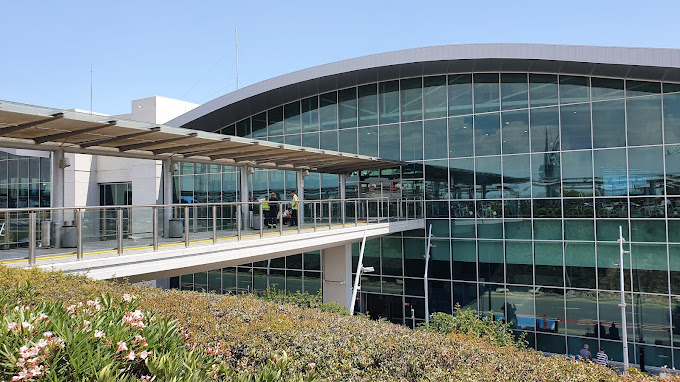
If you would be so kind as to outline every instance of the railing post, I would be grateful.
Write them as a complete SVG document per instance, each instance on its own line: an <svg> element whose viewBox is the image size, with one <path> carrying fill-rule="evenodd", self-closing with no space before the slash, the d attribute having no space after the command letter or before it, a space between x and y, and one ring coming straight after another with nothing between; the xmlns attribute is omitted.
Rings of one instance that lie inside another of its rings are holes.
<svg viewBox="0 0 680 382"><path fill-rule="evenodd" d="M312 204L313 208L313 220L314 232L318 231L317 230L317 204L315 203Z"/></svg>
<svg viewBox="0 0 680 382"><path fill-rule="evenodd" d="M328 216L328 227L330 231L332 228L332 201L328 201L328 209L329 207Z"/></svg>
<svg viewBox="0 0 680 382"><path fill-rule="evenodd" d="M236 210L237 224L236 229L237 227L237 240L240 241L242 236L241 226L242 222L241 215L242 215L241 206L238 202L236 205Z"/></svg>
<svg viewBox="0 0 680 382"><path fill-rule="evenodd" d="M368 198L366 201L366 222L368 225L369 221L370 214L369 210L370 206Z"/></svg>
<svg viewBox="0 0 680 382"><path fill-rule="evenodd" d="M28 254L28 261L30 266L34 266L36 263L36 212L29 212L29 231Z"/></svg>
<svg viewBox="0 0 680 382"><path fill-rule="evenodd" d="M158 238L158 211L157 207L152 207L152 219L153 221L152 226L153 234L152 232L153 238L153 251L158 251L158 245L159 247Z"/></svg>
<svg viewBox="0 0 680 382"><path fill-rule="evenodd" d="M185 205L184 210L184 235L185 247L189 247L189 207Z"/></svg>
<svg viewBox="0 0 680 382"><path fill-rule="evenodd" d="M358 226L358 201L356 198L354 201L354 211L355 223L355 227Z"/></svg>
<svg viewBox="0 0 680 382"><path fill-rule="evenodd" d="M212 208L212 238L213 244L216 244L217 242L217 205L213 205Z"/></svg>
<svg viewBox="0 0 680 382"><path fill-rule="evenodd" d="M279 232L280 236L283 236L283 206L284 206L283 202L279 202L279 217L278 215L279 223Z"/></svg>
<svg viewBox="0 0 680 382"><path fill-rule="evenodd" d="M82 230L83 226L83 211L79 209L75 210L76 215L76 219L77 241L77 260L83 260L83 234Z"/></svg>
<svg viewBox="0 0 680 382"><path fill-rule="evenodd" d="M260 210L259 219L259 232L260 238L263 238L263 234L264 216L264 211L262 207L262 204L259 204L258 206Z"/></svg>
<svg viewBox="0 0 680 382"><path fill-rule="evenodd" d="M118 208L117 211L117 237L116 235L117 241L117 251L118 255L122 255L123 253L123 212L122 208Z"/></svg>
<svg viewBox="0 0 680 382"><path fill-rule="evenodd" d="M4 213L5 224L4 229L4 235L5 239L4 240L5 244L5 248L7 251L10 247L10 227L11 223L10 222L10 218L11 216L9 210Z"/></svg>
<svg viewBox="0 0 680 382"><path fill-rule="evenodd" d="M405 220L408 220L409 216L408 200L406 200L405 203L405 211L406 209L405 216Z"/></svg>
<svg viewBox="0 0 680 382"><path fill-rule="evenodd" d="M341 211L342 215L342 227L345 228L345 223L346 207L346 203L345 199L342 199Z"/></svg>

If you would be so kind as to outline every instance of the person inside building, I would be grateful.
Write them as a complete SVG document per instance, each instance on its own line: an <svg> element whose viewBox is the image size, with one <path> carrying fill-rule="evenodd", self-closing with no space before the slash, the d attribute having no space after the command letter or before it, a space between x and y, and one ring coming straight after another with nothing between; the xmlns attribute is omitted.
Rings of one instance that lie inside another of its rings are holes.
<svg viewBox="0 0 680 382"><path fill-rule="evenodd" d="M592 355L590 351L589 350L589 346L588 344L584 344L583 348L580 350L579 355L583 360L588 360L592 361Z"/></svg>
<svg viewBox="0 0 680 382"><path fill-rule="evenodd" d="M297 226L298 224L298 215L299 199L295 191L291 191L292 202L291 207L292 212L290 226Z"/></svg>
<svg viewBox="0 0 680 382"><path fill-rule="evenodd" d="M608 357L604 350L604 348L600 348L599 351L596 356L596 363L602 366L607 366L608 364Z"/></svg>
<svg viewBox="0 0 680 382"><path fill-rule="evenodd" d="M265 196L264 198L259 200L261 203L261 209L263 221L264 226L267 226L270 219L270 213L269 196Z"/></svg>

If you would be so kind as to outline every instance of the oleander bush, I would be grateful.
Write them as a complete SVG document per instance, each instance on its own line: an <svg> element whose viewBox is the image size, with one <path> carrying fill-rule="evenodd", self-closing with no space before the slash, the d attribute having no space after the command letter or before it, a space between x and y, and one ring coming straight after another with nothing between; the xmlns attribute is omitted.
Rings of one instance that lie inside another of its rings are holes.
<svg viewBox="0 0 680 382"><path fill-rule="evenodd" d="M623 380L613 370L588 363L572 361L560 356L545 357L539 352L519 348L512 344L498 343L483 334L455 331L445 334L435 331L414 331L403 326L321 311L318 307L310 308L265 301L251 295L228 296L172 290L166 291L111 282L96 282L83 277L36 270L19 270L0 267L0 299L13 301L20 297L22 305L37 306L57 303L63 308L82 301L93 300L104 294L119 296L129 293L137 296L138 310L157 317L156 324L166 319L190 333L194 354L188 354L185 343L182 351L166 352L168 362L176 366L183 357L213 357L207 352L219 343L221 352L226 355L220 360L218 378L229 380L272 381L280 380L427 381L611 381ZM638 381L655 379L644 375L636 374L626 379ZM147 365L160 353L153 353L144 361L150 373L155 371ZM125 369L126 377L139 376L134 369ZM6 348L11 350L20 344L13 343ZM154 352L164 351L157 344ZM153 377L160 381L169 377ZM26 280L33 284L27 288Z"/></svg>

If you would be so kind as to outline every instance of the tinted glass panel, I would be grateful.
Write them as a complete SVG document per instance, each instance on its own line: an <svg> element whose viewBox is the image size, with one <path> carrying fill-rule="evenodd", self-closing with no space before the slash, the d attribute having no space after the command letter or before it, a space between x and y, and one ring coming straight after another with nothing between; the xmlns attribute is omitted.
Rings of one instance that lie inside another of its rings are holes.
<svg viewBox="0 0 680 382"><path fill-rule="evenodd" d="M575 105L562 106L561 112L562 149L566 150L583 149L591 148L591 123L590 108L588 104L579 104Z"/></svg>
<svg viewBox="0 0 680 382"><path fill-rule="evenodd" d="M623 100L615 100L617 101L599 102L593 103L592 107L593 139L593 145L595 148L616 147L620 147L625 146L626 142L625 131L625 113Z"/></svg>
<svg viewBox="0 0 680 382"><path fill-rule="evenodd" d="M529 114L527 110L520 110L522 111L505 112L501 114L502 138L502 148L503 154L507 154L524 153L529 152Z"/></svg>
<svg viewBox="0 0 680 382"><path fill-rule="evenodd" d="M525 108L528 106L528 83L526 74L503 73L501 76L501 81L502 109L505 110Z"/></svg>
<svg viewBox="0 0 680 382"><path fill-rule="evenodd" d="M426 120L424 123L424 159L433 159L444 158L448 157L447 119L438 119L436 120ZM404 132L402 130L402 140L404 136Z"/></svg>
<svg viewBox="0 0 680 382"><path fill-rule="evenodd" d="M626 103L627 110L628 134L628 145L641 145L662 144L662 123L661 100L660 96L650 97L628 99Z"/></svg>
<svg viewBox="0 0 680 382"><path fill-rule="evenodd" d="M632 148L628 150L629 176L629 195L663 195L663 171L663 154L662 147L643 147L641 148Z"/></svg>
<svg viewBox="0 0 680 382"><path fill-rule="evenodd" d="M261 113L252 117L252 136L255 138L262 137L266 137L267 133L267 120L266 113Z"/></svg>
<svg viewBox="0 0 680 382"><path fill-rule="evenodd" d="M570 76L560 76L559 80L560 102L562 104L582 102L588 102L590 97L589 96L590 90L588 77Z"/></svg>
<svg viewBox="0 0 680 382"><path fill-rule="evenodd" d="M484 73L482 74L474 74L474 85L475 113L480 113L499 110L499 74L488 74Z"/></svg>
<svg viewBox="0 0 680 382"><path fill-rule="evenodd" d="M623 98L624 94L624 81L617 79L603 78L591 77L592 91L592 97L593 101L600 100L610 99Z"/></svg>
<svg viewBox="0 0 680 382"><path fill-rule="evenodd" d="M559 196L561 191L560 160L559 153L547 153L545 154L532 154L532 193L533 197L552 197Z"/></svg>
<svg viewBox="0 0 680 382"><path fill-rule="evenodd" d="M374 125L378 123L378 119L377 110L378 106L377 97L377 83L358 87L358 92L359 122L359 126L363 126Z"/></svg>
<svg viewBox="0 0 680 382"><path fill-rule="evenodd" d="M477 198L484 199L494 199L502 197L501 170L501 164L499 155L492 157L477 158L475 161L476 165L475 171L476 183L476 192ZM454 181L456 178L454 175Z"/></svg>
<svg viewBox="0 0 680 382"><path fill-rule="evenodd" d="M643 95L660 94L661 92L661 82L648 82L642 81L626 80L626 97L645 96Z"/></svg>
<svg viewBox="0 0 680 382"><path fill-rule="evenodd" d="M617 149L613 150L602 150L594 151L594 164L595 192L596 196L623 196L627 195L626 155L625 149Z"/></svg>
<svg viewBox="0 0 680 382"><path fill-rule="evenodd" d="M338 91L338 106L339 128L357 127L357 111L356 88L351 88Z"/></svg>
<svg viewBox="0 0 680 382"><path fill-rule="evenodd" d="M395 124L396 125L383 125L379 127L380 137L379 141L380 145L380 149L379 153L380 157L384 158L389 159L399 160L400 156L399 126L400 125Z"/></svg>
<svg viewBox="0 0 680 382"><path fill-rule="evenodd" d="M561 159L562 174L564 194L565 197L581 197L593 195L593 187L592 154L590 151L575 151L573 152L563 152Z"/></svg>
<svg viewBox="0 0 680 382"><path fill-rule="evenodd" d="M680 92L675 94L667 94L663 96L664 123L665 143L680 143Z"/></svg>
<svg viewBox="0 0 680 382"><path fill-rule="evenodd" d="M359 154L371 156L378 156L378 127L377 126L373 127L360 128L358 129L359 147Z"/></svg>
<svg viewBox="0 0 680 382"><path fill-rule="evenodd" d="M675 146L666 146L665 155L667 191L666 189L667 195L680 195L680 144ZM676 216L680 217L680 201L673 203L674 206L673 211L676 213L669 212L669 216Z"/></svg>
<svg viewBox="0 0 680 382"><path fill-rule="evenodd" d="M465 117L459 117L449 118L449 157L467 157L473 155L473 116L467 116Z"/></svg>
<svg viewBox="0 0 680 382"><path fill-rule="evenodd" d="M314 132L319 130L319 118L318 101L318 97L314 96L301 101L302 115L302 126L303 132ZM255 126L253 126L253 131L255 134Z"/></svg>
<svg viewBox="0 0 680 382"><path fill-rule="evenodd" d="M558 92L557 77L556 75L542 74L529 74L530 101L531 107L541 106L556 105L558 98Z"/></svg>
<svg viewBox="0 0 680 382"><path fill-rule="evenodd" d="M357 129L344 129L339 131L339 151L349 153L357 153Z"/></svg>
<svg viewBox="0 0 680 382"><path fill-rule="evenodd" d="M278 107L268 111L268 135L270 136L275 135L279 135L283 134L283 107Z"/></svg>
<svg viewBox="0 0 680 382"><path fill-rule="evenodd" d="M424 85L423 100L425 112L424 113L424 118L426 119L446 117L447 113L447 99L446 76L437 76L435 77L425 77L423 80Z"/></svg>
<svg viewBox="0 0 680 382"><path fill-rule="evenodd" d="M530 155L516 155L512 156L503 156L503 198L527 198L531 196L531 187L530 176L531 172L530 165Z"/></svg>
<svg viewBox="0 0 680 382"><path fill-rule="evenodd" d="M380 119L380 124L399 122L399 81L391 81L389 82L384 82L379 84L379 97Z"/></svg>
<svg viewBox="0 0 680 382"><path fill-rule="evenodd" d="M452 75L448 77L448 88L449 110L449 115L452 116L470 114L473 112L472 103L472 74L463 74L461 75Z"/></svg>
<svg viewBox="0 0 680 382"><path fill-rule="evenodd" d="M531 109L531 148L532 152L559 151L560 147L559 109L556 107L548 107L550 108Z"/></svg>
<svg viewBox="0 0 680 382"><path fill-rule="evenodd" d="M284 106L285 124L285 134L298 133L301 131L300 106L300 102L294 102Z"/></svg>
<svg viewBox="0 0 680 382"><path fill-rule="evenodd" d="M474 128L475 134L475 156L500 154L500 115L496 113L491 114L475 115L475 124Z"/></svg>
<svg viewBox="0 0 680 382"><path fill-rule="evenodd" d="M413 121L422 119L422 78L418 77L419 78L414 78L401 80L401 117L402 121Z"/></svg>
<svg viewBox="0 0 680 382"><path fill-rule="evenodd" d="M321 124L321 130L330 130L337 129L337 92L332 92L330 93L322 94L320 97L320 108L319 113Z"/></svg>
<svg viewBox="0 0 680 382"><path fill-rule="evenodd" d="M401 141L402 155L401 160L405 161L409 161L423 159L423 126L422 122L413 122L409 123L401 123Z"/></svg>

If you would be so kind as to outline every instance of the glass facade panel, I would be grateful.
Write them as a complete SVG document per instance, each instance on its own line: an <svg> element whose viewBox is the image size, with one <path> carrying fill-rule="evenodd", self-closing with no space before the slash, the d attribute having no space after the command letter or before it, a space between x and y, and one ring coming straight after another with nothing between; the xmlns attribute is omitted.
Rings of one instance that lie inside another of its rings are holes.
<svg viewBox="0 0 680 382"><path fill-rule="evenodd" d="M357 126L357 88L349 88L338 91L338 109L339 129L355 127Z"/></svg>
<svg viewBox="0 0 680 382"><path fill-rule="evenodd" d="M403 161L423 160L423 126L422 122L401 123L401 152L402 150L401 159Z"/></svg>
<svg viewBox="0 0 680 382"><path fill-rule="evenodd" d="M422 97L422 77L401 80L401 121L413 121L422 119L423 100Z"/></svg>
<svg viewBox="0 0 680 382"><path fill-rule="evenodd" d="M626 144L625 127L625 113L623 100L610 101L593 103L592 110L593 136L593 147L597 148L622 147Z"/></svg>
<svg viewBox="0 0 680 382"><path fill-rule="evenodd" d="M423 94L424 116L425 119L441 118L447 116L447 97L446 76L435 76L431 77L424 77L423 82Z"/></svg>
<svg viewBox="0 0 680 382"><path fill-rule="evenodd" d="M653 96L649 97L635 98L626 100L628 145L634 146L641 145L662 144L662 119L661 106L662 108L661 96Z"/></svg>
<svg viewBox="0 0 680 382"><path fill-rule="evenodd" d="M594 151L594 183L596 196L623 196L627 195L627 184L626 153L624 149L616 149L612 150L602 150Z"/></svg>
<svg viewBox="0 0 680 382"><path fill-rule="evenodd" d="M379 120L380 124L393 123L399 122L399 81L390 81L388 82L383 82L378 84L379 92L379 109L380 107Z"/></svg>
<svg viewBox="0 0 680 382"><path fill-rule="evenodd" d="M288 104L284 106L284 117L285 115L284 128L285 134L291 134L300 133L301 131L300 102L294 102ZM238 125L237 128L238 131Z"/></svg>
<svg viewBox="0 0 680 382"><path fill-rule="evenodd" d="M338 117L337 94L336 92L333 92L320 95L320 105L319 112L320 124L321 130L332 130L337 129Z"/></svg>
<svg viewBox="0 0 680 382"><path fill-rule="evenodd" d="M364 126L377 125L378 121L378 111L377 88L377 84L370 84L358 87L358 104L359 112L358 110L359 126Z"/></svg>
<svg viewBox="0 0 680 382"><path fill-rule="evenodd" d="M474 125L475 155L479 156L488 155L497 155L501 153L500 116L497 112L490 114L484 114L475 116L474 121Z"/></svg>
<svg viewBox="0 0 680 382"><path fill-rule="evenodd" d="M559 89L560 103L564 104L586 102L590 101L590 94L589 79L588 77L572 76L566 76L562 75L559 79Z"/></svg>
<svg viewBox="0 0 680 382"><path fill-rule="evenodd" d="M448 76L448 88L449 110L449 116L454 116L471 114L473 113L472 90L472 74L460 74L458 75L452 75Z"/></svg>
<svg viewBox="0 0 680 382"><path fill-rule="evenodd" d="M437 119L435 120L428 120L424 121L424 135L423 133L425 149L422 151L424 155L424 159L431 159L448 158L448 149L447 142L448 144L447 131L447 119ZM404 132L402 127L402 141L404 137Z"/></svg>
<svg viewBox="0 0 680 382"><path fill-rule="evenodd" d="M659 146L655 147L630 148L628 151L628 171L629 195L663 195L664 189L663 183L664 181L663 156L662 147Z"/></svg>
<svg viewBox="0 0 680 382"><path fill-rule="evenodd" d="M314 96L301 101L302 117L302 132L315 132L319 130L319 112L318 97ZM253 124L253 131L255 135L255 127Z"/></svg>
<svg viewBox="0 0 680 382"><path fill-rule="evenodd" d="M548 108L531 109L530 114L531 124L530 128L531 142L531 152L539 152L560 151L560 116L558 107L546 107Z"/></svg>
<svg viewBox="0 0 680 382"><path fill-rule="evenodd" d="M563 150L588 149L592 147L591 138L591 121L590 108L588 104L576 104L561 107L561 142Z"/></svg>
<svg viewBox="0 0 680 382"><path fill-rule="evenodd" d="M530 155L514 155L512 156L504 156L502 165L503 167L503 198L526 198L531 197L531 178Z"/></svg>
<svg viewBox="0 0 680 382"><path fill-rule="evenodd" d="M665 94L663 97L663 112L664 134L665 143L680 143L680 93L674 94Z"/></svg>
<svg viewBox="0 0 680 382"><path fill-rule="evenodd" d="M449 118L449 124L448 128L449 134L449 157L468 157L473 155L474 148L473 141L473 119L472 115L467 117L457 117Z"/></svg>
<svg viewBox="0 0 680 382"><path fill-rule="evenodd" d="M474 112L477 113L496 111L500 110L500 99L499 95L500 91L499 86L499 75L496 73L476 73L473 75L474 79Z"/></svg>
<svg viewBox="0 0 680 382"><path fill-rule="evenodd" d="M503 73L501 76L501 96L502 94L501 104L502 110L521 109L528 107L528 85L527 74Z"/></svg>
<svg viewBox="0 0 680 382"><path fill-rule="evenodd" d="M593 101L602 100L624 98L624 81L619 79L605 78L600 78L594 77L590 79L592 88L591 92Z"/></svg>
<svg viewBox="0 0 680 382"><path fill-rule="evenodd" d="M383 158L387 159L400 160L400 128L398 124L394 125L386 125L380 126L379 130L380 134L379 139L379 155ZM364 137L360 137L361 140Z"/></svg>
<svg viewBox="0 0 680 382"><path fill-rule="evenodd" d="M501 114L502 138L502 150L503 154L508 154L525 153L529 152L529 113L525 110L520 111L506 112Z"/></svg>
<svg viewBox="0 0 680 382"><path fill-rule="evenodd" d="M558 93L557 76L549 74L530 74L529 77L530 101L531 107L556 105L558 102Z"/></svg>

